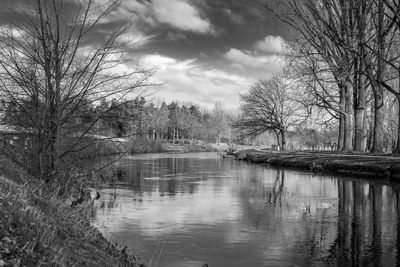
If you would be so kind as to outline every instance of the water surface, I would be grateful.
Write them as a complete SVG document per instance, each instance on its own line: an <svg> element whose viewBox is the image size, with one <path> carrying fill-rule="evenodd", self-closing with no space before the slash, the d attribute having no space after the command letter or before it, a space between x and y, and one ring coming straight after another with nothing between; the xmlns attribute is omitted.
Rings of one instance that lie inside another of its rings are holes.
<svg viewBox="0 0 400 267"><path fill-rule="evenodd" d="M126 157L114 165L113 171L115 186L102 190L100 200L97 204L93 221L110 240L127 246L137 254L149 260L147 266L158 267L203 266L206 262L210 267L261 266L393 266L399 264L400 238L400 210L399 185L370 180L316 175L305 172L274 169L260 165L220 158L214 153L192 153L188 154L151 154Z"/></svg>

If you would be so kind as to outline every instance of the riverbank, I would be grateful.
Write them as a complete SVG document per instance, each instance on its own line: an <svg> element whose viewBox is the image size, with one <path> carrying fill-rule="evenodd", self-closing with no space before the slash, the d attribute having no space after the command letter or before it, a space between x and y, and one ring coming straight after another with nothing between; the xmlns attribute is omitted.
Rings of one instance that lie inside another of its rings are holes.
<svg viewBox="0 0 400 267"><path fill-rule="evenodd" d="M0 158L0 266L108 266L130 266L135 267L144 266L134 257L128 253L126 248L119 247L106 240L96 228L90 225L91 202L86 202L76 205L71 205L70 199L59 197L55 191L40 181L28 176L22 168L5 158Z"/></svg>
<svg viewBox="0 0 400 267"><path fill-rule="evenodd" d="M273 166L309 170L315 172L322 172L342 174L356 176L365 176L379 178L385 178L400 179L400 157L391 155L358 154L354 153L330 152L293 151L283 152L256 150L251 149L233 152L233 157L239 160L244 160L256 163L267 164Z"/></svg>
<svg viewBox="0 0 400 267"><path fill-rule="evenodd" d="M213 152L218 150L218 149L208 144L202 145L181 144L167 143L161 143L161 148L159 152Z"/></svg>
<svg viewBox="0 0 400 267"><path fill-rule="evenodd" d="M179 153L188 152L209 152L218 150L210 144L205 143L203 144L175 143L158 140L156 140L145 138L138 138L136 139L121 139L125 142L120 142L120 148L122 148L122 151L132 154L143 153L152 153L175 152L181 152Z"/></svg>
<svg viewBox="0 0 400 267"><path fill-rule="evenodd" d="M90 137L95 139L97 143L93 146L84 150L81 154L82 159L92 159L99 156L106 156L124 153L132 154L143 153L153 153L174 152L178 153L193 152L214 152L232 150L232 149L241 150L253 148L253 146L247 145L242 145L223 143L208 143L200 141L193 143L188 141L184 142L180 141L176 143L170 141L158 139L140 138L115 138L97 135L91 135Z"/></svg>
<svg viewBox="0 0 400 267"><path fill-rule="evenodd" d="M218 144L214 143L205 143L201 145L199 144L184 144L164 143L160 143L160 147L159 151L152 151L149 153L176 152L182 153L187 152L216 152L221 151L219 152L226 151L233 149L226 143L222 143ZM242 150L254 148L251 146L241 145L237 145L235 144L234 146L236 150Z"/></svg>

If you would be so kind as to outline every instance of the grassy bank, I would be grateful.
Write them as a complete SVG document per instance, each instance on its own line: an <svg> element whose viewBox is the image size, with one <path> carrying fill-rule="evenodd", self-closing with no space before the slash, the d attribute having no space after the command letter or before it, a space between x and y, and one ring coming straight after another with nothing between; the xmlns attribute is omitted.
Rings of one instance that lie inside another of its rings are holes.
<svg viewBox="0 0 400 267"><path fill-rule="evenodd" d="M104 238L98 230L90 225L89 221L91 209L89 201L78 205L71 205L71 200L60 196L47 185L25 174L21 168L5 158L0 158L0 207L0 266L143 266L132 256L128 255L126 251L111 243Z"/></svg>
<svg viewBox="0 0 400 267"><path fill-rule="evenodd" d="M240 160L246 160L252 162L272 165L273 166L304 169L316 172L323 172L343 174L357 176L364 176L380 178L389 178L400 179L400 157L389 155L360 154L335 152L303 152L285 152L266 151L256 150L241 150L233 153L234 157Z"/></svg>
<svg viewBox="0 0 400 267"><path fill-rule="evenodd" d="M185 144L165 142L162 141L143 138L142 139L138 138L139 139L134 139L129 141L125 146L127 151L128 151L132 154L139 153L152 153L175 152L199 152L214 151L218 150L207 144L201 145Z"/></svg>
<svg viewBox="0 0 400 267"><path fill-rule="evenodd" d="M186 142L187 143L174 143L157 139L155 140L147 138L114 138L103 136L93 136L82 144L83 148L86 144L93 144L83 149L78 148L76 149L81 151L77 160L93 160L100 157L126 153L132 154L141 153L152 153L175 152L205 152L223 150L227 148L226 144L216 145L217 144L198 143L194 144ZM95 137L97 140L90 139Z"/></svg>

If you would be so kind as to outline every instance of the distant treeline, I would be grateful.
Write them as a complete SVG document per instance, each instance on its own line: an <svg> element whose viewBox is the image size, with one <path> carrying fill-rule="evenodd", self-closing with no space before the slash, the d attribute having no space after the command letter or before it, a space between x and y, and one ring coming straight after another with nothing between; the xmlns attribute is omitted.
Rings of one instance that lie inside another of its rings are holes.
<svg viewBox="0 0 400 267"><path fill-rule="evenodd" d="M205 142L214 142L218 143L222 141L227 142L231 137L231 133L229 125L233 118L233 114L222 108L221 104L216 104L214 108L210 110L193 104L180 104L174 101L168 104L164 102L157 104L147 101L145 98L141 97L128 102L119 103L117 100L102 100L98 106L87 106L81 115L84 118L89 122L96 118L96 113L101 113L105 110L110 110L106 116L102 116L96 123L97 123L93 130L98 134L108 136L136 138L141 137L156 139L176 141L188 141L201 140Z"/></svg>
<svg viewBox="0 0 400 267"><path fill-rule="evenodd" d="M82 101L74 112L72 116L69 117L62 130L59 134L65 138L72 135L79 136L84 130L86 136L90 136L100 138L127 138L131 139L140 138L178 142L193 142L196 140L212 143L229 142L235 139L233 131L230 126L235 116L234 112L224 109L220 103L216 103L213 109L203 108L197 105L192 104L180 103L174 101L168 104L164 102L157 104L149 101L142 97L137 97L129 101L125 100L123 101L103 99L97 103L93 103L88 101ZM34 103L26 102L22 107L16 105L11 102L3 104L3 116L1 120L1 124L17 126L27 129L32 127L30 116L25 116L25 110L29 110Z"/></svg>

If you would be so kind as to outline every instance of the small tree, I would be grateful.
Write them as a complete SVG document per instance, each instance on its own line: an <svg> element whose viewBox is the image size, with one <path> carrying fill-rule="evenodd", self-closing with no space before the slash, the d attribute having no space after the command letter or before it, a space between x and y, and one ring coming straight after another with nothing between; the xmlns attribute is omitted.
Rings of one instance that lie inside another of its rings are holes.
<svg viewBox="0 0 400 267"><path fill-rule="evenodd" d="M164 108L162 107L158 107L152 103L150 103L145 109L144 119L143 119L146 125L147 129L148 132L153 140L162 138L162 132L167 128L168 122L168 112L165 105Z"/></svg>
<svg viewBox="0 0 400 267"><path fill-rule="evenodd" d="M216 142L219 145L221 141L221 137L225 134L227 133L228 125L227 115L225 110L224 110L221 102L216 102L212 111L211 116L211 121L212 130L214 134Z"/></svg>
<svg viewBox="0 0 400 267"><path fill-rule="evenodd" d="M294 95L295 91L291 84L280 76L276 76L268 80L260 80L253 85L248 93L241 95L242 104L241 107L242 114L238 121L234 123L234 127L238 128L250 135L258 135L270 131L275 134L280 149L284 150L286 142L285 136L289 128L300 124L305 121L309 114L302 103L295 100Z"/></svg>

